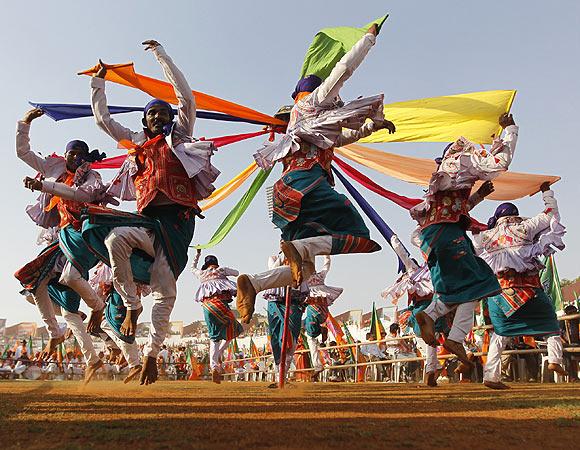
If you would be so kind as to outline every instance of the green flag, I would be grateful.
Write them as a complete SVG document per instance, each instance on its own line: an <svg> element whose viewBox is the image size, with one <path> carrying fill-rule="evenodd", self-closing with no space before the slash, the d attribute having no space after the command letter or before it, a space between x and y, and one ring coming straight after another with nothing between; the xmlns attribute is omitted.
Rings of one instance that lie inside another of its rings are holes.
<svg viewBox="0 0 580 450"><path fill-rule="evenodd" d="M29 335L28 346L28 353L30 358L34 357L33 356L33 344L32 337L33 336Z"/></svg>
<svg viewBox="0 0 580 450"><path fill-rule="evenodd" d="M386 337L386 332L382 323L379 318L376 309L374 301L373 306L371 319L370 332L374 334L376 340L380 340Z"/></svg>
<svg viewBox="0 0 580 450"><path fill-rule="evenodd" d="M4 358L6 358L8 350L10 349L10 345L8 344L7 343L1 357Z"/></svg>
<svg viewBox="0 0 580 450"><path fill-rule="evenodd" d="M372 24L377 24L379 31L388 15L381 17L361 28L347 27L325 28L316 34L306 54L300 76L302 78L308 75L315 75L323 80L327 78L336 64L364 35Z"/></svg>
<svg viewBox="0 0 580 450"><path fill-rule="evenodd" d="M210 248L220 243L229 233L245 212L257 193L268 177L271 172L271 169L266 171L260 170L248 190L226 217L215 232L208 243L201 245L193 246L197 249L205 249Z"/></svg>
<svg viewBox="0 0 580 450"><path fill-rule="evenodd" d="M545 291L551 299L557 312L558 311L562 310L564 304L560 282L556 265L554 255L550 255L543 261L545 268L541 271L540 276L541 282Z"/></svg>

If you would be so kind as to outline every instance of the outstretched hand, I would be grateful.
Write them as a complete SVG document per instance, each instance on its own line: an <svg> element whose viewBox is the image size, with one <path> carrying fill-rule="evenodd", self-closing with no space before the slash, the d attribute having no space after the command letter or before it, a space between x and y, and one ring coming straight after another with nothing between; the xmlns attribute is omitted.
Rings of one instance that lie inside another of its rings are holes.
<svg viewBox="0 0 580 450"><path fill-rule="evenodd" d="M152 50L157 47L161 45L160 43L154 40L147 40L141 43L145 46L145 51L150 50Z"/></svg>
<svg viewBox="0 0 580 450"><path fill-rule="evenodd" d="M44 111L42 109L38 108L33 108L27 112L22 120L24 122L28 124L29 124L35 119L43 115L44 115Z"/></svg>
<svg viewBox="0 0 580 450"><path fill-rule="evenodd" d="M389 134L391 134L395 133L396 129L394 123L388 120L384 119L382 123L379 123L375 124L375 126L376 130L385 129L387 129Z"/></svg>
<svg viewBox="0 0 580 450"><path fill-rule="evenodd" d="M499 118L499 123L501 127L505 129L507 127L511 125L515 125L515 122L512 114L504 113Z"/></svg>
<svg viewBox="0 0 580 450"><path fill-rule="evenodd" d="M492 181L485 181L480 187L477 192L481 197L481 198L485 198L486 197L495 191L495 189Z"/></svg>
<svg viewBox="0 0 580 450"><path fill-rule="evenodd" d="M545 192L549 190L550 190L551 183L549 181L544 181L540 187L541 192Z"/></svg>
<svg viewBox="0 0 580 450"><path fill-rule="evenodd" d="M39 191L41 190L43 185L41 181L37 179L29 177L25 177L23 181L24 183L25 188L29 189L32 191Z"/></svg>
<svg viewBox="0 0 580 450"><path fill-rule="evenodd" d="M102 61L103 60L99 59L98 70L93 76L97 78L101 78L104 79L106 75L107 71L107 69L105 65Z"/></svg>
<svg viewBox="0 0 580 450"><path fill-rule="evenodd" d="M376 23L375 23L371 25L367 31L367 33L374 34L372 35L377 36L379 33L379 29Z"/></svg>

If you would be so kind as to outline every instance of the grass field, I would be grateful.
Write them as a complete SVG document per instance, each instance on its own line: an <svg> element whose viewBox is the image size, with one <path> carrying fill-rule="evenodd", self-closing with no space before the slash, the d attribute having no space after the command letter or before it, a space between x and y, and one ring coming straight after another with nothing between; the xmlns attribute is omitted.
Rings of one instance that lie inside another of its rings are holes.
<svg viewBox="0 0 580 450"><path fill-rule="evenodd" d="M299 384L296 388L280 391L267 389L266 384L258 383L160 382L146 388L133 383L127 387L118 382L94 382L85 388L78 382L48 382L0 381L0 448L134 448L246 448L259 447L296 448L525 448L578 448L580 441L580 385L513 384L511 390L495 392L478 385L462 384L446 385L433 389L411 385L373 384Z"/></svg>

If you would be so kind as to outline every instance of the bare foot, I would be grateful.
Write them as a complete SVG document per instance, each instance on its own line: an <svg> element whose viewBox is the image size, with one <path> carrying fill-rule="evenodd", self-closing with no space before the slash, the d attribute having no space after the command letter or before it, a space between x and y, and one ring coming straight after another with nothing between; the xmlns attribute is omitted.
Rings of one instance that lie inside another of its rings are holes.
<svg viewBox="0 0 580 450"><path fill-rule="evenodd" d="M41 355L42 358L49 357L56 349L58 345L64 342L65 338L64 334L63 336L58 337L54 338L50 338L43 351Z"/></svg>
<svg viewBox="0 0 580 450"><path fill-rule="evenodd" d="M140 374L142 370L142 366L138 365L130 369L129 373L123 381L124 385L130 382L136 378Z"/></svg>
<svg viewBox="0 0 580 450"><path fill-rule="evenodd" d="M286 258L290 267L292 273L293 285L294 288L298 288L301 284L303 280L302 267L303 263L301 255L299 254L294 245L290 242L286 241L282 242L280 247Z"/></svg>
<svg viewBox="0 0 580 450"><path fill-rule="evenodd" d="M134 336L136 332L137 328L137 320L139 316L142 313L143 309L142 307L137 310L127 310L125 318L120 328L121 333L126 336Z"/></svg>
<svg viewBox="0 0 580 450"><path fill-rule="evenodd" d="M501 382L486 381L485 380L483 384L487 387L496 390L504 390L509 389L511 388L507 385Z"/></svg>
<svg viewBox="0 0 580 450"><path fill-rule="evenodd" d="M437 344L435 337L434 324L434 320L423 311L421 311L414 316L420 328L421 333L421 337L428 345L432 346L436 346Z"/></svg>
<svg viewBox="0 0 580 450"><path fill-rule="evenodd" d="M140 385L147 385L155 383L158 377L157 364L155 357L150 357L144 356L144 362L141 373L140 378Z"/></svg>
<svg viewBox="0 0 580 450"><path fill-rule="evenodd" d="M548 369L560 375L564 376L568 375L568 374L564 368L559 364L553 363L549 363L548 365Z"/></svg>
<svg viewBox="0 0 580 450"><path fill-rule="evenodd" d="M236 303L237 309L240 315L240 321L245 324L250 323L255 307L256 292L248 276L244 274L237 277L237 296Z"/></svg>
<svg viewBox="0 0 580 450"><path fill-rule="evenodd" d="M313 382L318 382L320 374L325 370L323 369L317 369L312 373L310 381Z"/></svg>
<svg viewBox="0 0 580 450"><path fill-rule="evenodd" d="M443 345L444 348L450 352L456 355L460 362L471 368L473 367L473 363L469 359L466 353L465 349L461 343L448 339L447 338Z"/></svg>
<svg viewBox="0 0 580 450"><path fill-rule="evenodd" d="M222 380L221 372L217 369L213 369L212 372L212 381L217 384L221 384L221 378Z"/></svg>
<svg viewBox="0 0 580 450"><path fill-rule="evenodd" d="M268 388L271 389L277 389L278 387L278 383L270 383L272 384L268 385Z"/></svg>
<svg viewBox="0 0 580 450"><path fill-rule="evenodd" d="M102 331L100 326L102 321L103 312L102 308L101 310L96 310L91 312L90 318L87 324L87 332L90 334L97 333L101 331Z"/></svg>
<svg viewBox="0 0 580 450"><path fill-rule="evenodd" d="M86 368L84 382L85 385L89 383L95 374L98 369L100 368L104 365L103 361L99 359L100 360L91 365Z"/></svg>
<svg viewBox="0 0 580 450"><path fill-rule="evenodd" d="M460 362L456 368L455 367L454 371L456 374L466 374L470 373L473 368L473 362L475 358L473 354L474 353L468 353L467 356L468 359L471 363L471 365L467 365L462 362Z"/></svg>

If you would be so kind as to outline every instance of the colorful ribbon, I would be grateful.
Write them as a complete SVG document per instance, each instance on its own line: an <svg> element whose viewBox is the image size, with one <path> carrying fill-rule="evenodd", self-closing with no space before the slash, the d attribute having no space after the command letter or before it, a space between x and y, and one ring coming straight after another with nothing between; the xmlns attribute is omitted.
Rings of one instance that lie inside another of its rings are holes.
<svg viewBox="0 0 580 450"><path fill-rule="evenodd" d="M43 110L46 115L55 121L67 120L88 117L92 117L93 113L91 105L73 104L64 104L42 103L28 102L31 106ZM241 122L260 125L267 124L264 122L240 118L225 114L207 111L196 110L196 118L232 122ZM142 112L145 107L121 106L107 106L111 115L135 112ZM173 114L177 114L176 109Z"/></svg>
<svg viewBox="0 0 580 450"><path fill-rule="evenodd" d="M173 104L178 104L173 87L170 83L135 73L133 62L128 64L106 65L107 71L105 79L112 82L120 84L140 90L155 98L163 100ZM204 110L219 112L240 118L273 125L285 125L285 122L247 107L231 102L197 91L192 91L195 97L197 107ZM87 75L91 76L99 70L98 65L87 70L80 72L79 75Z"/></svg>
<svg viewBox="0 0 580 450"><path fill-rule="evenodd" d="M248 190L226 217L215 232L208 243L201 245L193 246L197 249L205 249L213 247L221 242L229 233L245 212L257 193L265 182L272 170L265 171L261 169Z"/></svg>
<svg viewBox="0 0 580 450"><path fill-rule="evenodd" d="M257 163L253 162L239 174L222 186L214 191L200 206L203 211L210 209L231 195L235 191L258 169Z"/></svg>

